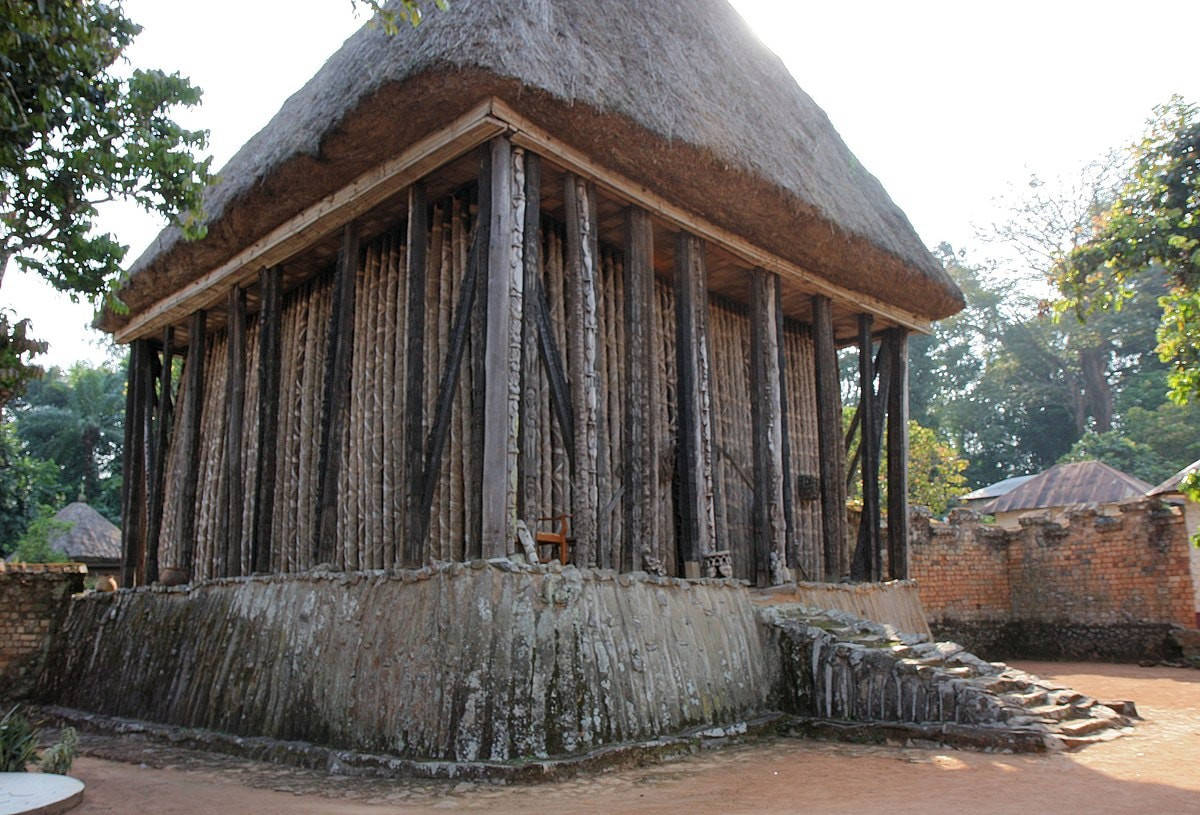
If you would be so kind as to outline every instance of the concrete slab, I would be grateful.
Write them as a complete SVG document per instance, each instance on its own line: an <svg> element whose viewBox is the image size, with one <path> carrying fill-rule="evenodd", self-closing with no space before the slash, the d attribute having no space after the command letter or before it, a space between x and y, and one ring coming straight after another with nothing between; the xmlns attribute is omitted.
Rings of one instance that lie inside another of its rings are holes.
<svg viewBox="0 0 1200 815"><path fill-rule="evenodd" d="M68 811L81 802L85 784L74 778L61 775L38 773L0 773L0 815L52 815Z"/></svg>

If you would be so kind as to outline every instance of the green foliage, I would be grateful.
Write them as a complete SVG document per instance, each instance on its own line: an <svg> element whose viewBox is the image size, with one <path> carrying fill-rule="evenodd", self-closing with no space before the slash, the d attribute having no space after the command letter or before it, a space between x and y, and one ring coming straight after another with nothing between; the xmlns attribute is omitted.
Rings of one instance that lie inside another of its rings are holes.
<svg viewBox="0 0 1200 815"><path fill-rule="evenodd" d="M22 391L27 381L42 375L44 370L31 362L32 357L46 352L48 343L28 337L29 319L12 319L10 323L11 312L5 309L0 311L0 405L4 405L14 396Z"/></svg>
<svg viewBox="0 0 1200 815"><path fill-rule="evenodd" d="M397 33L401 24L407 24L414 27L420 24L425 16L424 8L430 6L443 11L449 8L449 0L433 0L426 2L419 0L399 0L393 3L386 0L351 0L353 7L365 7L375 15L373 22L381 26L384 31L390 35Z"/></svg>
<svg viewBox="0 0 1200 815"><path fill-rule="evenodd" d="M936 431L909 420L908 490L910 503L928 507L935 515L942 516L956 498L966 492L966 479L964 475L968 462L960 456L952 443L939 437Z"/></svg>
<svg viewBox="0 0 1200 815"><path fill-rule="evenodd" d="M3 421L0 425L0 558L10 554L30 523L37 515L40 507L62 505L64 496L59 481L59 471L55 464L32 456L21 445L11 422Z"/></svg>
<svg viewBox="0 0 1200 815"><path fill-rule="evenodd" d="M1147 445L1130 439L1117 430L1104 433L1086 432L1059 461L1059 463L1098 460L1121 471L1153 484L1158 483L1171 474L1170 465L1165 465L1153 449Z"/></svg>
<svg viewBox="0 0 1200 815"><path fill-rule="evenodd" d="M55 511L49 507L41 507L39 513L29 524L24 533L17 541L13 557L18 561L30 563L43 563L64 562L68 560L65 554L52 548L50 541L71 529L73 523L56 520L53 516Z"/></svg>
<svg viewBox="0 0 1200 815"><path fill-rule="evenodd" d="M1200 397L1200 108L1175 96L1170 102L1156 108L1144 139L1133 149L1133 165L1126 184L1110 208L1099 216L1093 237L1066 256L1054 269L1055 280L1064 295L1060 310L1073 310L1088 321L1098 314L1119 312L1136 292L1139 278L1149 269L1161 267L1169 277L1169 290L1159 301L1163 311L1158 331L1158 353L1171 367L1169 378L1172 398L1179 401Z"/></svg>
<svg viewBox="0 0 1200 815"><path fill-rule="evenodd" d="M1200 503L1200 466L1190 468L1188 472L1184 474L1180 482L1180 489L1187 498L1194 502ZM1192 544L1200 548L1200 530L1192 536Z"/></svg>
<svg viewBox="0 0 1200 815"><path fill-rule="evenodd" d="M0 772L24 772L28 764L36 760L38 733L20 711L18 706L14 706L0 720Z"/></svg>
<svg viewBox="0 0 1200 815"><path fill-rule="evenodd" d="M179 223L188 238L204 234L201 206L210 160L195 157L206 145L207 133L182 129L169 115L176 106L196 106L201 93L180 75L154 70L116 71L140 27L124 16L120 2L0 0L0 187L0 282L10 259L73 297L108 298L112 305L126 248L111 234L96 234L97 205L111 200L126 200ZM3 360L11 390L37 374L29 359L35 349L20 349L19 322L1 325L0 349L8 348L10 358Z"/></svg>
<svg viewBox="0 0 1200 815"><path fill-rule="evenodd" d="M45 750L39 763L40 769L44 772L64 775L69 772L77 751L78 741L78 735L74 727L66 727L62 730L60 741Z"/></svg>

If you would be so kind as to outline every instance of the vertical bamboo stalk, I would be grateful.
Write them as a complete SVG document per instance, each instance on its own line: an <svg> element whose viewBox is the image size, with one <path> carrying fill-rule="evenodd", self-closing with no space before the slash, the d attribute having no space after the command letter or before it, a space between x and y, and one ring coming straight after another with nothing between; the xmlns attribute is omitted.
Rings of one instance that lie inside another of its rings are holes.
<svg viewBox="0 0 1200 815"><path fill-rule="evenodd" d="M191 582L194 574L194 562L196 523L196 502L199 473L199 457L201 414L203 401L206 313L202 309L192 314L189 320L187 358L184 374L186 398L184 408L186 427L184 434L184 452L182 456L187 468L184 474L178 505L179 517L180 567L184 581Z"/></svg>
<svg viewBox="0 0 1200 815"><path fill-rule="evenodd" d="M625 248L624 269L626 281L624 317L627 337L625 345L625 378L627 383L625 403L625 439L627 443L624 473L626 542L620 568L631 572L651 559L658 562L660 543L658 538L659 482L657 468L661 456L659 422L655 407L660 395L659 372L653 352L658 332L645 329L656 324L654 302L656 296L653 263L653 231L649 213L637 207L629 207L625 215ZM635 553L633 544L636 540L639 550Z"/></svg>
<svg viewBox="0 0 1200 815"><path fill-rule="evenodd" d="M174 326L167 326L163 333L158 405L156 424L156 439L153 450L153 472L151 482L150 512L147 536L146 582L150 584L159 581L160 541L164 514L166 475L173 417L172 386L172 360L174 349Z"/></svg>

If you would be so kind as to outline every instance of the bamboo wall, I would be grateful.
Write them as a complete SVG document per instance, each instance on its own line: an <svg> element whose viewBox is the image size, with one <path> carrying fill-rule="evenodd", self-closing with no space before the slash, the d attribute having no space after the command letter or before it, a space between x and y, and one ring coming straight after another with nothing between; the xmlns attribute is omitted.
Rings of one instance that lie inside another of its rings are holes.
<svg viewBox="0 0 1200 815"><path fill-rule="evenodd" d="M379 569L395 567L403 551L406 457L425 453L404 446L406 359L406 225L400 224L362 247L357 265L348 415L344 425L335 429L342 452L333 568ZM654 542L630 540L623 525L625 365L624 274L620 250L601 246L597 271L598 531L597 566L617 569L625 561L644 569L643 554L654 557L668 574L679 574L677 538L675 298L670 283L658 279L649 339L661 389L653 404L652 431L659 435L659 460L650 464L662 503L654 513ZM333 298L332 275L328 272L287 292L282 307L280 405L271 551L273 571L294 572L312 569L318 498L321 414ZM753 578L753 485L749 317L745 306L713 298L708 305L717 548L731 550L736 576ZM200 579L228 574L223 546L228 506L240 503L246 540L253 526L257 453L258 323L253 316L247 325L240 502L229 497L225 463L227 340L223 329L206 340L193 577ZM435 561L479 558L478 457L473 454L482 377L482 334L476 322L468 334L450 417L450 432L433 493L428 553ZM473 203L455 196L433 205L426 277L423 438L428 438L471 244ZM812 341L806 327L789 324L783 336L798 577L811 579L821 574L819 502L805 491L818 471ZM534 457L521 465L535 475L523 517L532 530L555 526L537 519L571 512L572 490L567 444L553 412L547 370L539 363L534 387L538 409L521 421L537 440ZM565 239L560 225L543 220L541 272L554 340L561 355L566 349ZM169 500L159 543L164 566L180 565L180 508ZM186 465L179 451L187 417L179 415L168 459L165 495L178 496ZM243 539L233 557L241 574L250 574L249 544Z"/></svg>

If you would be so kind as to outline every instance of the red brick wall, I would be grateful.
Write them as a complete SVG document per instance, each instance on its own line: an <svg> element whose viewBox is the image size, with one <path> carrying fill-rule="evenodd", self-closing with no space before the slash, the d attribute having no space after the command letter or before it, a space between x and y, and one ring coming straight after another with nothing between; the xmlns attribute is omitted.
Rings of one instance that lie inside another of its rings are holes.
<svg viewBox="0 0 1200 815"><path fill-rule="evenodd" d="M19 697L32 689L49 641L64 613L71 594L82 590L86 568L81 564L13 564L0 561L0 697Z"/></svg>
<svg viewBox="0 0 1200 815"><path fill-rule="evenodd" d="M1195 618L1187 536L1182 515L1147 500L1123 506L1119 517L1109 517L1090 511L1074 512L1065 524L1023 519L1021 529L1007 532L978 522L971 512L955 512L946 524L915 517L910 542L910 575L916 580L929 620L1025 620L1100 625L1148 622L1194 626Z"/></svg>

